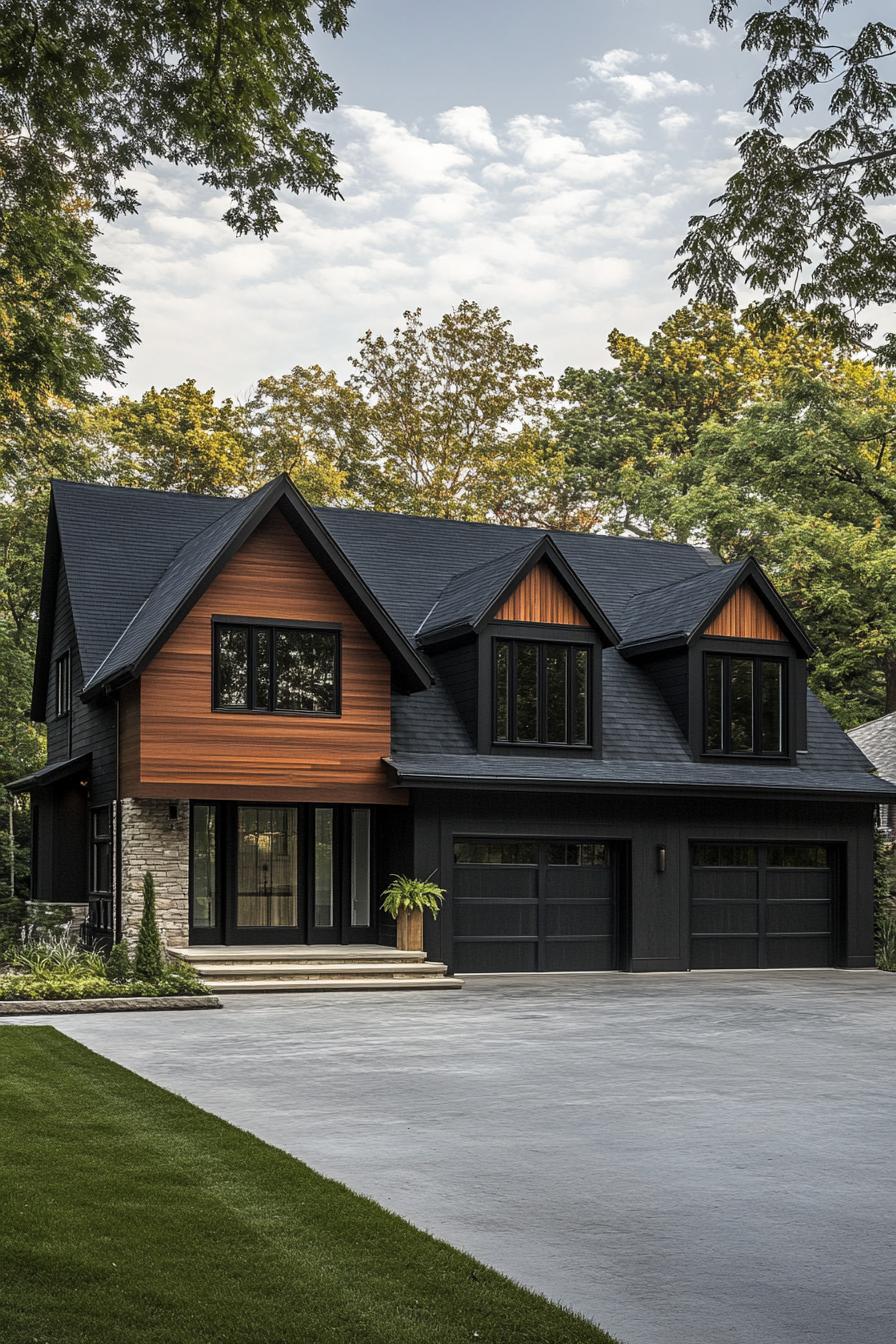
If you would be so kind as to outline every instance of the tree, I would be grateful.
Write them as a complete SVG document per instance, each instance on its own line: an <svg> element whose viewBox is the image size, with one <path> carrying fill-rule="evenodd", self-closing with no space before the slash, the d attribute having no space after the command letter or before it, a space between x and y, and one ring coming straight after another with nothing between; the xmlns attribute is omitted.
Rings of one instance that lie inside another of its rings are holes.
<svg viewBox="0 0 896 1344"><path fill-rule="evenodd" d="M134 957L134 974L137 979L152 982L158 980L163 971L165 958L156 918L154 880L150 872L145 872L143 882L143 908Z"/></svg>
<svg viewBox="0 0 896 1344"><path fill-rule="evenodd" d="M868 306L892 303L896 297L896 234L886 232L874 215L873 203L896 193L896 83L886 81L884 62L896 54L896 28L882 22L865 23L847 46L832 40L826 23L833 10L847 7L852 0L770 0L769 6L746 19L742 49L763 52L766 60L746 106L760 125L737 140L742 165L713 202L715 213L694 216L678 253L682 259L671 276L682 294L693 289L698 299L733 310L742 284L764 297L758 309L765 324L779 323L799 312L811 310L818 325L837 345L867 344L876 327L861 315ZM709 19L725 30L732 25L738 0L714 0ZM793 144L786 122L808 115L817 126ZM896 333L888 333L876 351L882 362L896 364ZM820 92L828 99L826 116L814 106Z"/></svg>
<svg viewBox="0 0 896 1344"><path fill-rule="evenodd" d="M796 373L774 399L755 403L730 424L708 423L687 466L691 487L679 496L672 526L705 540L728 561L753 553L765 564L819 647L812 661L812 686L846 727L896 707L896 379L852 360L829 378Z"/></svg>
<svg viewBox="0 0 896 1344"><path fill-rule="evenodd" d="M139 400L124 396L82 411L79 418L80 433L106 479L121 485L164 490L176 490L200 493L229 493L243 485L246 471L246 440L242 412L229 398L217 404L214 389L201 390L193 379L187 379L173 388L150 389Z"/></svg>
<svg viewBox="0 0 896 1344"><path fill-rule="evenodd" d="M826 374L838 367L839 357L831 345L800 320L766 331L753 309L736 316L712 305L692 304L676 311L643 343L617 330L611 331L607 346L618 364L612 369L567 369L559 381L560 398L554 421L560 448L566 453L566 469L606 530L655 537L677 536L675 501L690 482L683 468L708 420L729 424L754 400L772 396L784 377L797 369Z"/></svg>
<svg viewBox="0 0 896 1344"><path fill-rule="evenodd" d="M485 518L508 506L522 505L544 468L545 458L556 450L533 429L546 427L546 414L554 393L553 380L542 371L536 347L517 341L496 307L485 309L466 299L433 326L424 327L420 309L404 313L404 326L394 330L391 339L366 332L353 359L349 386L355 393L356 434L367 441L369 457L358 477L357 488L372 508L472 520Z"/></svg>

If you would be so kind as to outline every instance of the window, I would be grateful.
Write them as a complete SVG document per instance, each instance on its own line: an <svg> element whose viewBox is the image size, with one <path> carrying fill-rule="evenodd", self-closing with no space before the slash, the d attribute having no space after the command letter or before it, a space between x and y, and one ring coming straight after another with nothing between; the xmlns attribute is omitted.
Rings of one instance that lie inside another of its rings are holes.
<svg viewBox="0 0 896 1344"><path fill-rule="evenodd" d="M795 868L827 868L829 864L828 850L825 846L807 844L771 845L768 850L767 863L769 867Z"/></svg>
<svg viewBox="0 0 896 1344"><path fill-rule="evenodd" d="M56 691L56 717L63 717L69 714L71 707L71 664L70 653L66 650L56 661L55 669L56 677L55 683Z"/></svg>
<svg viewBox="0 0 896 1344"><path fill-rule="evenodd" d="M316 928L331 928L334 924L334 812L332 808L317 808L314 813L314 924Z"/></svg>
<svg viewBox="0 0 896 1344"><path fill-rule="evenodd" d="M705 843L694 846L693 866L704 867L756 867L758 860L758 852L756 847L752 845L720 844L709 844Z"/></svg>
<svg viewBox="0 0 896 1344"><path fill-rule="evenodd" d="M708 753L730 754L783 755L786 751L785 694L785 661L757 656L708 653L704 655L704 750Z"/></svg>
<svg viewBox="0 0 896 1344"><path fill-rule="evenodd" d="M111 809L108 805L91 809L90 822L89 890L91 895L108 895L112 889L112 862Z"/></svg>
<svg viewBox="0 0 896 1344"><path fill-rule="evenodd" d="M504 743L587 746L590 740L589 704L591 680L591 647L555 642L539 642L519 640L496 640L494 646L494 734L496 743Z"/></svg>
<svg viewBox="0 0 896 1344"><path fill-rule="evenodd" d="M292 714L339 714L339 631L273 624L240 624L217 621L214 627L215 646L214 667L214 706L216 710Z"/></svg>
<svg viewBox="0 0 896 1344"><path fill-rule="evenodd" d="M547 844L547 860L548 865L564 866L603 867L609 865L609 848L607 844L595 842L576 842L560 841Z"/></svg>
<svg viewBox="0 0 896 1344"><path fill-rule="evenodd" d="M368 927L371 923L371 814L369 809L353 809L351 813L351 902L350 906L352 927Z"/></svg>
<svg viewBox="0 0 896 1344"><path fill-rule="evenodd" d="M192 895L192 927L197 928L213 928L217 921L217 850L216 845L217 809L214 804L196 804L192 807L191 822Z"/></svg>

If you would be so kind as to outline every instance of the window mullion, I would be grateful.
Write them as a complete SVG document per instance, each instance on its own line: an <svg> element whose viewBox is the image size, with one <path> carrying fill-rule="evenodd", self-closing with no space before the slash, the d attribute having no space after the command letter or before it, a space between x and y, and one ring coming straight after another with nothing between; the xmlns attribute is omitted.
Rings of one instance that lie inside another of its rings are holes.
<svg viewBox="0 0 896 1344"><path fill-rule="evenodd" d="M276 646L275 631L273 627L267 627L268 633L269 663L269 670L268 674L269 680L268 707L271 713L275 713L277 683L276 666Z"/></svg>

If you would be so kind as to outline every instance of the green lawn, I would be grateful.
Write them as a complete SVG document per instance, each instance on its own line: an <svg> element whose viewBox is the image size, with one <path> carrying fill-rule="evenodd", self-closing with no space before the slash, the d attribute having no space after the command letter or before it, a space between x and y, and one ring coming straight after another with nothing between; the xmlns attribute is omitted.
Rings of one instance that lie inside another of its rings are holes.
<svg viewBox="0 0 896 1344"><path fill-rule="evenodd" d="M537 1296L288 1156L86 1049L50 1027L0 1027L0 1339L5 1344L363 1344L441 1344L478 1340L485 1344L614 1344L602 1330Z"/></svg>

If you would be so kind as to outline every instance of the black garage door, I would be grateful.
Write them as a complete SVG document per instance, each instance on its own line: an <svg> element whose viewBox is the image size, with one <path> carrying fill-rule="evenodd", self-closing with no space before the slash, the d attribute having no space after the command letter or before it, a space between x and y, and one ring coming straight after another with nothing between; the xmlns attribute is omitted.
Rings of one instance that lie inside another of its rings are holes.
<svg viewBox="0 0 896 1344"><path fill-rule="evenodd" d="M459 972L509 972L611 970L617 965L618 895L618 866L612 846L601 841L470 839L455 840L452 912L455 969Z"/></svg>
<svg viewBox="0 0 896 1344"><path fill-rule="evenodd" d="M830 965L834 961L835 895L834 851L822 844L702 843L692 844L691 969L731 969L811 967Z"/></svg>

